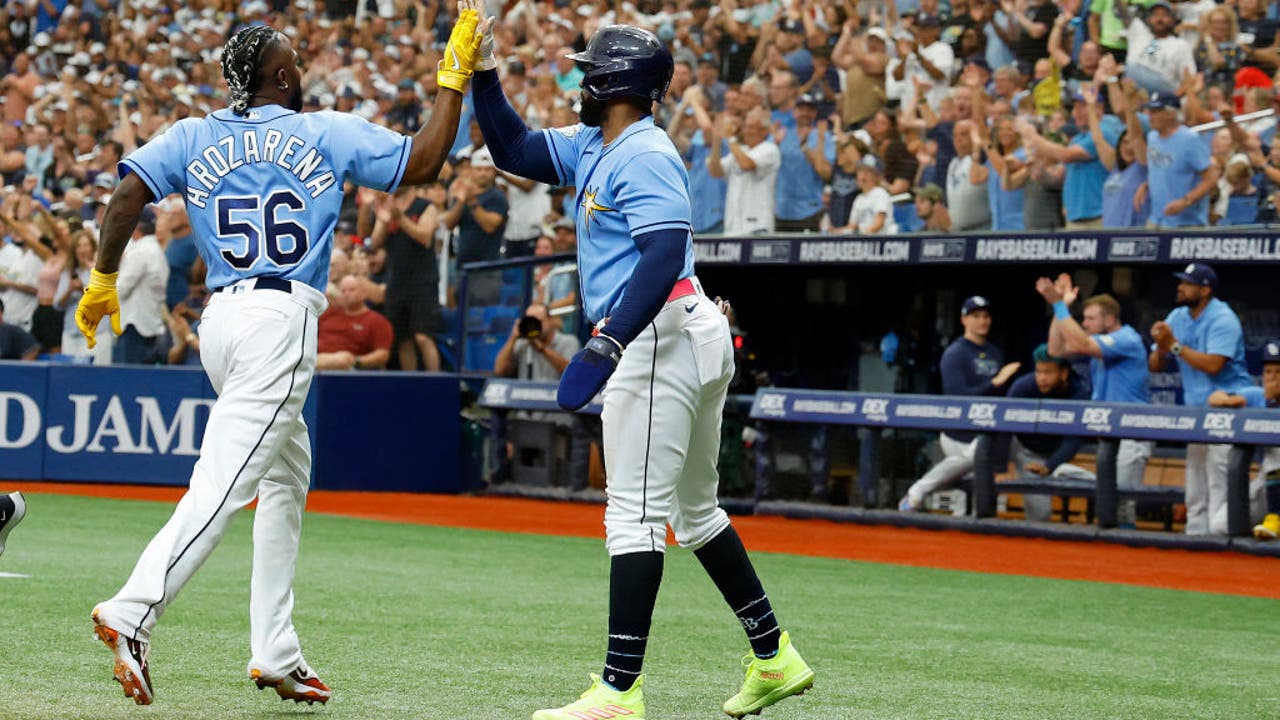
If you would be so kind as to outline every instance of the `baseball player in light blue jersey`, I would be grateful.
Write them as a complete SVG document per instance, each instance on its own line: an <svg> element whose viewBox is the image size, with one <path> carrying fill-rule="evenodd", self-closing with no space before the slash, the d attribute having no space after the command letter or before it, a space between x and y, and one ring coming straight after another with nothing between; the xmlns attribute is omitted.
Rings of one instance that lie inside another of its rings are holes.
<svg viewBox="0 0 1280 720"><path fill-rule="evenodd" d="M1082 320L1078 323L1068 310L1080 293L1068 274L1062 273L1055 282L1044 276L1036 281L1036 290L1053 309L1054 317L1049 329L1048 346L1050 354L1057 357L1086 356L1090 358L1091 400L1103 402L1149 403L1147 350L1141 335L1131 326L1121 322L1121 308L1119 302L1109 294L1094 295L1084 301ZM1147 463L1154 449L1153 441L1123 439L1119 442L1116 471L1117 487L1123 490L1142 488ZM1125 500L1118 505L1120 526L1132 527L1135 522L1135 501Z"/></svg>
<svg viewBox="0 0 1280 720"><path fill-rule="evenodd" d="M535 712L534 720L566 720L591 717L644 717L641 670L663 565L667 524L680 544L693 550L745 628L752 648L746 682L723 709L734 718L753 713L812 686L814 675L781 629L743 545L717 500L717 461L722 413L733 370L733 352L727 319L694 278L687 174L677 150L651 117L652 103L661 101L673 72L673 58L652 33L634 27L615 25L599 29L583 52L571 56L583 70L580 125L531 133L505 99L492 58L491 33L482 44L473 89L477 118L496 165L508 172L550 184L576 187L578 258L584 308L598 332L565 368L558 390L558 404L571 411L582 407L604 388L603 439L607 477L606 542L611 561L608 647L603 671L579 700L563 707Z"/></svg>
<svg viewBox="0 0 1280 720"><path fill-rule="evenodd" d="M151 704L154 697L147 661L152 631L160 616L216 546L237 511L256 499L250 614L252 656L247 669L259 688L273 687L282 699L325 703L331 691L306 664L292 622L292 582L311 464L308 430L300 415L316 365L317 319L323 310L332 239L346 180L382 191L434 181L452 141L480 41L477 13L466 10L455 25L438 72L439 91L430 122L414 137L403 136L354 116L332 112L303 113L299 59L286 37L267 26L247 27L228 40L221 58L231 105L204 118L183 119L120 162L121 181L105 212L99 261L77 310L76 321L92 348L100 319L109 315L117 335L121 326L115 280L121 254L146 204L176 193L183 195L213 294L201 321L201 360L219 397L212 408L190 486L169 521L150 542L123 588L91 613L97 635L114 653L114 676L137 705Z"/></svg>
<svg viewBox="0 0 1280 720"><path fill-rule="evenodd" d="M1154 342L1147 360L1152 373L1163 371L1175 362L1181 376L1184 406L1204 406L1215 389L1230 393L1242 392L1255 386L1245 364L1244 337L1240 320L1230 306L1217 297L1219 284L1216 272L1204 263L1192 263L1173 275L1179 280L1175 297L1177 305L1165 318L1152 326L1150 333ZM1227 532L1227 478L1231 445L1227 444L1188 443L1186 453L1186 535L1223 534Z"/></svg>

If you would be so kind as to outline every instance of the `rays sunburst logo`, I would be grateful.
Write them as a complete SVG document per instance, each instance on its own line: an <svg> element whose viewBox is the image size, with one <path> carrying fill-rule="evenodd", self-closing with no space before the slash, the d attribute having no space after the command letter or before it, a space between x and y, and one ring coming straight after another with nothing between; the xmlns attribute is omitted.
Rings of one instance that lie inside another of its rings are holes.
<svg viewBox="0 0 1280 720"><path fill-rule="evenodd" d="M588 189L584 192L581 207L585 210L586 214L585 225L589 228L595 212L611 212L615 209L599 204L596 200L598 193L598 189Z"/></svg>

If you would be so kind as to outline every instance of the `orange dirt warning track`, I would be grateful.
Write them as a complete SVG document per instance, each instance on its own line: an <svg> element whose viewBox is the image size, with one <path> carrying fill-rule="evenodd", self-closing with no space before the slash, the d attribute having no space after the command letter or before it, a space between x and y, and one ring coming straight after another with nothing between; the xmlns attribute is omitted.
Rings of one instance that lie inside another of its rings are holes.
<svg viewBox="0 0 1280 720"><path fill-rule="evenodd" d="M733 522L750 550L968 571L1117 583L1280 599L1280 583L1274 582L1280 561L1233 552L1203 552L1130 547L1098 542L1083 542L977 535L963 532L908 529L772 517L739 516ZM308 497L308 511L386 521L549 535L603 538L602 507L597 505L501 497L314 491ZM43 483L18 483L15 488L24 492L175 502L186 489L132 486Z"/></svg>

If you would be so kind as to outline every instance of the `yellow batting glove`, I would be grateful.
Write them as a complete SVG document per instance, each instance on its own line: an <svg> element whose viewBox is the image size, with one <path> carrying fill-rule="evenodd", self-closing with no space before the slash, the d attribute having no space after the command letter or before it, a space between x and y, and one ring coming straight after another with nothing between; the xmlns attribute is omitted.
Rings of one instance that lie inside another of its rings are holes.
<svg viewBox="0 0 1280 720"><path fill-rule="evenodd" d="M439 86L465 94L478 58L482 34L477 31L480 19L475 9L465 9L460 12L458 20L452 31L437 69L437 82Z"/></svg>
<svg viewBox="0 0 1280 720"><path fill-rule="evenodd" d="M91 271L90 283L86 288L76 310L75 318L78 328L85 337L89 348L95 347L96 343L95 333L103 316L110 316L112 330L117 336L121 334L120 306L116 288L117 273L101 273L95 269Z"/></svg>

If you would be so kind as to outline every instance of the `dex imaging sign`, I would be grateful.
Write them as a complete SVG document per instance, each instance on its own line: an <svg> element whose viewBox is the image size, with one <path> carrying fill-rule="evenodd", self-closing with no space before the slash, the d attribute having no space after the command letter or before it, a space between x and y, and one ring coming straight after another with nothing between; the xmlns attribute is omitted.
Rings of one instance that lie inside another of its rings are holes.
<svg viewBox="0 0 1280 720"><path fill-rule="evenodd" d="M0 476L10 478L184 484L198 455L213 396L199 371L46 366L19 366L4 364L0 369Z"/></svg>

